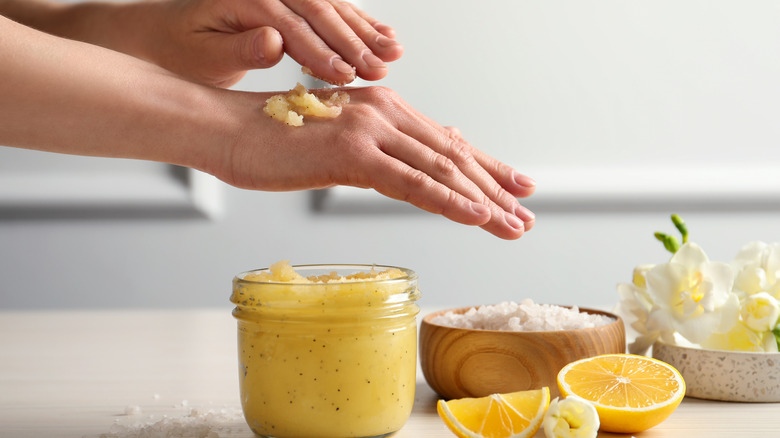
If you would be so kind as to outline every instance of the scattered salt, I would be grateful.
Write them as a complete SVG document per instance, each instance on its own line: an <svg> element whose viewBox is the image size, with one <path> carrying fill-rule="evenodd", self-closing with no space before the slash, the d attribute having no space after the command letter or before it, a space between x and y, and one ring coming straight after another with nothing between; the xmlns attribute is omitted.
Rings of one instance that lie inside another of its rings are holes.
<svg viewBox="0 0 780 438"><path fill-rule="evenodd" d="M470 309L461 315L450 311L431 320L434 324L459 328L508 331L551 331L590 328L604 325L613 322L613 318L603 315L580 312L577 306L570 308L545 304L535 304L531 299L526 299L519 304L512 302L504 302L496 305L482 306Z"/></svg>
<svg viewBox="0 0 780 438"><path fill-rule="evenodd" d="M140 415L142 412L140 406L134 405L130 406L126 406L125 411L125 415L129 416L134 415Z"/></svg>
<svg viewBox="0 0 780 438"><path fill-rule="evenodd" d="M117 422L111 425L109 433L100 435L100 438L216 438L233 437L238 435L243 436L249 431L240 408L223 408L203 411L193 408L187 414L180 416L170 416L164 415L159 421L153 421L154 416L149 414L147 422L137 421L132 424L124 424Z"/></svg>

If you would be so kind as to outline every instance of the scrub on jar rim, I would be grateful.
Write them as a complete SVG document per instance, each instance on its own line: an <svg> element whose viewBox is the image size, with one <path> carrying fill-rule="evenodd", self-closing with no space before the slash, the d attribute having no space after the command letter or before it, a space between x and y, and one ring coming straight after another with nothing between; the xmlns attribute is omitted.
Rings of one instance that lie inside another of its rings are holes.
<svg viewBox="0 0 780 438"><path fill-rule="evenodd" d="M241 274L234 279L232 301L236 306L234 314L238 321L239 372L242 407L249 426L258 436L283 438L372 437L393 433L401 428L410 415L414 399L417 343L416 316L419 310L415 302L419 298L416 273L400 268L354 265L291 266L281 261L267 269Z"/></svg>

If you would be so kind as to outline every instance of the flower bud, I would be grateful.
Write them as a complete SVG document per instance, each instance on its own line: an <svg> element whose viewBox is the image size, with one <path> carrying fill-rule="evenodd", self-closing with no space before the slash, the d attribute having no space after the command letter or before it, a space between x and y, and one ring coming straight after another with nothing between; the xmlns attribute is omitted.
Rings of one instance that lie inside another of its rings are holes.
<svg viewBox="0 0 780 438"><path fill-rule="evenodd" d="M594 406L586 400L577 396L572 395L562 400L555 399L551 402L545 415L543 421L543 429L547 438L596 438L600 424L598 414Z"/></svg>
<svg viewBox="0 0 780 438"><path fill-rule="evenodd" d="M756 332L770 331L776 326L780 317L780 302L767 292L761 292L748 296L745 300L740 313L745 325Z"/></svg>

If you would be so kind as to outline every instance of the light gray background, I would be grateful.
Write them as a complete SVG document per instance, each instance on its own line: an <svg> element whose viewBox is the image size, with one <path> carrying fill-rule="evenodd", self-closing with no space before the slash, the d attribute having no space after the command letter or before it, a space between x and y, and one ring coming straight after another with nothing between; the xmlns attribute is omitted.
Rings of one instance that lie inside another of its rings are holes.
<svg viewBox="0 0 780 438"><path fill-rule="evenodd" d="M774 2L706 1L426 1L363 1L362 8L395 28L406 52L380 84L394 89L412 105L442 124L458 126L472 143L539 180L538 194L526 202L537 214L537 226L519 241L502 241L481 230L455 224L437 216L400 209L377 196L350 198L350 192L332 192L323 211L313 210L311 193L265 193L240 190L218 183L221 214L214 217L151 214L79 215L16 214L11 206L0 210L0 308L114 308L228 307L232 275L286 258L295 263L374 263L399 265L419 271L424 306L449 307L531 298L537 301L587 306L614 304L616 283L630 280L634 265L666 261L667 254L651 235L656 230L673 231L668 215L679 211L687 220L695 238L713 259L727 261L749 240L779 240L780 206L772 201L780 188L735 171L744 166L779 169L780 109L780 5ZM108 170L136 175L165 174L170 170L159 164L52 155L0 147L0 185L14 175L81 175ZM290 89L300 78L299 67L288 59L272 70L251 73L234 88L253 91ZM620 194L620 185L631 185L634 169L659 175L657 184ZM341 199L358 199L359 208L348 211L338 206ZM686 180L698 183L706 192L686 193ZM770 194L745 205L759 187ZM564 194L556 198L544 190L553 185ZM708 168L716 177L702 180Z"/></svg>

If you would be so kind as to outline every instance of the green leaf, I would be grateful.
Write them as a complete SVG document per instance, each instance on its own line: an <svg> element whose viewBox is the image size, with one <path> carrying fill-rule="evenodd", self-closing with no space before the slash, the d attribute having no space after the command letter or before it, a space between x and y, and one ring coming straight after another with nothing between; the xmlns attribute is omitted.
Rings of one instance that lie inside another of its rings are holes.
<svg viewBox="0 0 780 438"><path fill-rule="evenodd" d="M778 350L780 350L780 322L772 331L772 332L774 335L778 346Z"/></svg>

